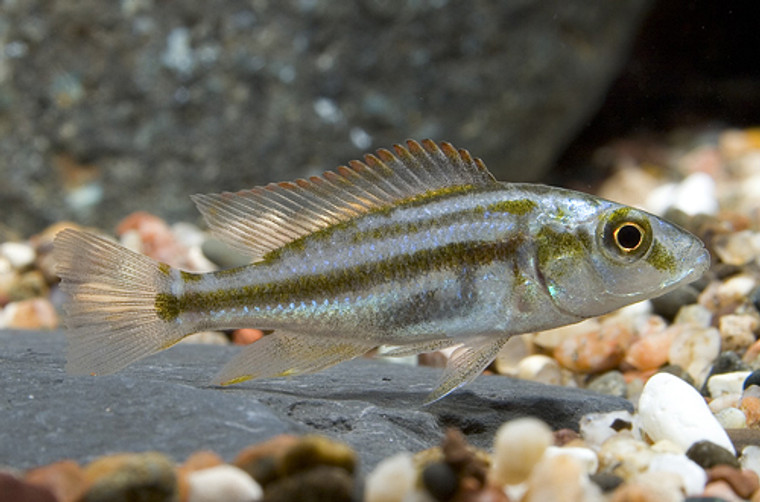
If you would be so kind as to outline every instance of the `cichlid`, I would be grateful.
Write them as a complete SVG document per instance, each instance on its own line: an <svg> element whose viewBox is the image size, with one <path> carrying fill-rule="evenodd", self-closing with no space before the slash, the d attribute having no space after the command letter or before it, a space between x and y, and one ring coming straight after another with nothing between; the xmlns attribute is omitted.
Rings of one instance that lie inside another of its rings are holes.
<svg viewBox="0 0 760 502"><path fill-rule="evenodd" d="M55 255L66 298L64 307L68 329L68 370L77 373L112 373L143 357L170 347L192 332L248 327L275 331L247 347L222 369L216 383L231 384L254 378L292 375L317 371L358 356L377 346L390 346L387 354L406 355L458 345L429 401L435 401L475 378L493 359L510 336L569 324L659 295L700 277L709 265L709 256L699 239L680 228L646 212L578 192L540 185L496 182L482 161L448 144L426 140L375 152L318 177L268 185L241 192L192 196L210 228L223 241L252 257L251 265L204 274L181 271L91 234L67 228L55 238Z"/></svg>

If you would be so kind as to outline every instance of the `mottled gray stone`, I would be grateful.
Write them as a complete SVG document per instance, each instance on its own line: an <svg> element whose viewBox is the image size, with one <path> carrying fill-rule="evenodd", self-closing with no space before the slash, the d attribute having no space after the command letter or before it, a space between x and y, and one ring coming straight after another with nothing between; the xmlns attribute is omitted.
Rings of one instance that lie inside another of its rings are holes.
<svg viewBox="0 0 760 502"><path fill-rule="evenodd" d="M326 0L160 2L151 0L125 0L120 2L24 0L4 3L0 17L0 205L5 208L4 223L27 234L63 217L107 228L134 210L148 210L172 221L196 218L188 195L198 192L234 190L320 172L370 151L411 137L449 140L483 158L502 180L537 179L599 105L609 84L625 60L630 42L649 1L525 0L494 2L459 0L362 0L338 2Z"/></svg>
<svg viewBox="0 0 760 502"><path fill-rule="evenodd" d="M440 370L406 366L365 359L355 360L313 375L248 382L223 389L206 384L217 369L236 349L232 347L181 345L147 359L115 375L95 377L66 375L63 370L64 336L59 332L0 331L0 367L2 371L2 398L0 402L0 465L27 468L69 457L83 462L110 452L159 450L181 461L195 450L211 449L230 459L244 447L281 433L321 433L349 443L358 452L364 472L383 458L403 450L418 451L438 444L446 427L459 427L473 444L489 449L496 428L508 419L532 414L546 420L553 428L578 428L578 420L584 413L632 408L628 401L577 389L549 386L497 376L481 376L471 385L430 406L422 405Z"/></svg>

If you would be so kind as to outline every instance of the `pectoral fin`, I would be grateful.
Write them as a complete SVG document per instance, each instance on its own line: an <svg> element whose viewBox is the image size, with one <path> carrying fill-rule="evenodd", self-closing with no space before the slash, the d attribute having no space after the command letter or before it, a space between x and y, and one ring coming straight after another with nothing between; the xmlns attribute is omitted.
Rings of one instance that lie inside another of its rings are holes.
<svg viewBox="0 0 760 502"><path fill-rule="evenodd" d="M350 340L319 337L312 335L277 331L246 347L227 364L214 379L213 384L226 385L238 383L251 379L294 375L315 372L361 355L372 349L374 345Z"/></svg>
<svg viewBox="0 0 760 502"><path fill-rule="evenodd" d="M426 405L435 402L460 387L472 381L490 364L509 337L502 334L488 333L471 338L453 352L441 377L436 388L426 398Z"/></svg>

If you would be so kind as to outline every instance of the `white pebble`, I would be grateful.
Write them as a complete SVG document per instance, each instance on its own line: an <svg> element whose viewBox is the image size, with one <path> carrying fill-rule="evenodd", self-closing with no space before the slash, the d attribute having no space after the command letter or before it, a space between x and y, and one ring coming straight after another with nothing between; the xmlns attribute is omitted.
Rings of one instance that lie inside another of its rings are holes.
<svg viewBox="0 0 760 502"><path fill-rule="evenodd" d="M671 472L676 474L681 478L683 491L688 496L701 494L707 482L707 476L704 469L683 454L664 453L655 455L652 459L648 471L651 472Z"/></svg>
<svg viewBox="0 0 760 502"><path fill-rule="evenodd" d="M535 354L522 359L517 366L517 377L521 379L539 382L552 385L562 385L562 373L558 362L554 359L545 355Z"/></svg>
<svg viewBox="0 0 760 502"><path fill-rule="evenodd" d="M733 452L735 451L728 436L711 412L704 399L696 389L676 376L666 373L658 373L651 377L645 386L638 404L637 425L641 432L655 442L664 439L668 439L679 445L685 452L695 441L708 440Z"/></svg>
<svg viewBox="0 0 760 502"><path fill-rule="evenodd" d="M536 418L527 417L513 420L504 424L497 430L494 441L494 454L489 476L492 482L497 486L520 483L528 478L534 466L541 458L546 448L553 443L553 433L546 423Z"/></svg>
<svg viewBox="0 0 760 502"><path fill-rule="evenodd" d="M746 420L746 416L742 410L732 407L721 409L715 416L720 424L724 429L729 429L746 428L747 425Z"/></svg>
<svg viewBox="0 0 760 502"><path fill-rule="evenodd" d="M605 441L618 433L618 432L610 426L617 420L625 422L632 423L633 419L632 415L627 411L623 410L617 410L612 412L602 413L591 413L583 416L580 421L580 435L590 447L597 449L600 448Z"/></svg>
<svg viewBox="0 0 760 502"><path fill-rule="evenodd" d="M720 316L719 325L719 330L722 340L721 351L741 351L745 349L755 342L755 332L758 327L758 321L756 317L746 314L741 315L735 314Z"/></svg>
<svg viewBox="0 0 760 502"><path fill-rule="evenodd" d="M701 387L713 362L718 356L720 352L721 338L717 329L692 327L687 326L676 335L669 349L668 356L670 363L681 367L693 378L696 386Z"/></svg>
<svg viewBox="0 0 760 502"><path fill-rule="evenodd" d="M33 248L27 244L14 242L5 242L0 245L0 254L8 260L13 268L18 269L22 269L31 265L32 265L36 257L36 254Z"/></svg>
<svg viewBox="0 0 760 502"><path fill-rule="evenodd" d="M604 500L598 485L590 481L581 462L570 455L545 456L535 467L531 473L527 483L528 489L521 502L567 502L582 501L594 502Z"/></svg>
<svg viewBox="0 0 760 502"><path fill-rule="evenodd" d="M690 304L680 308L674 320L674 324L692 324L704 327L709 327L711 323L713 315L711 311L705 307L699 304Z"/></svg>
<svg viewBox="0 0 760 502"><path fill-rule="evenodd" d="M715 414L719 413L721 410L732 407L734 408L738 408L740 404L742 398L742 394L738 393L733 393L729 394L723 394L717 398L713 398L708 405L711 411Z"/></svg>
<svg viewBox="0 0 760 502"><path fill-rule="evenodd" d="M593 474L597 472L599 463L598 458L595 452L589 448L581 447L560 447L552 445L548 447L544 453L543 458L551 457L561 455L567 455L572 457L578 461L580 465L584 467L587 474Z"/></svg>
<svg viewBox="0 0 760 502"><path fill-rule="evenodd" d="M739 371L735 372L717 374L710 377L707 382L707 387L712 398L714 399L726 394L741 394L743 390L743 384L746 379L751 373L750 371Z"/></svg>
<svg viewBox="0 0 760 502"><path fill-rule="evenodd" d="M187 477L188 487L188 502L214 502L222 500L229 502L251 502L261 500L263 493L261 486L249 475L244 471L232 465L220 465L213 467L192 472Z"/></svg>
<svg viewBox="0 0 760 502"><path fill-rule="evenodd" d="M414 490L416 474L411 454L404 452L392 456L381 461L367 477L364 489L364 498L366 502L400 502Z"/></svg>
<svg viewBox="0 0 760 502"><path fill-rule="evenodd" d="M753 471L760 477L760 446L752 445L747 445L742 451L741 457L739 459L742 469L747 469Z"/></svg>

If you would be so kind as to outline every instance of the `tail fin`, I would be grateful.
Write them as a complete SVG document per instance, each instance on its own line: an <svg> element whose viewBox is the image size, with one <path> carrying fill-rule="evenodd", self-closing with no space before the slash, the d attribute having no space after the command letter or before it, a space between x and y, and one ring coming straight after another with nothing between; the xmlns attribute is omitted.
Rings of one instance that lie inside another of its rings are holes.
<svg viewBox="0 0 760 502"><path fill-rule="evenodd" d="M156 306L158 293L170 293L173 274L168 265L160 263L93 234L67 228L57 234L54 243L54 254L57 264L57 273L62 278L61 289L66 295L64 306L68 345L66 370L72 373L86 373L103 374L112 373L139 359L168 347L179 341L185 334L175 322L162 319Z"/></svg>

